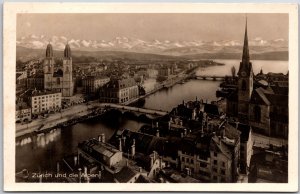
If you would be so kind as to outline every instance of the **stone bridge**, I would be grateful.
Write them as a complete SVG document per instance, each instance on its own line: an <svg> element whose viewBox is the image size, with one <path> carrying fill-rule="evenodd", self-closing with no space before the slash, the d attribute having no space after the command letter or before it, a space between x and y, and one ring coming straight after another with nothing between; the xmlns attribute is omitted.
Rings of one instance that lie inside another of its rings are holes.
<svg viewBox="0 0 300 194"><path fill-rule="evenodd" d="M134 112L138 114L144 114L156 116L163 116L167 114L168 114L168 112L160 110L149 109L145 108L141 108L129 106L119 104L109 103L98 103L94 105L96 106L95 107L117 109L124 113L125 112Z"/></svg>
<svg viewBox="0 0 300 194"><path fill-rule="evenodd" d="M195 79L205 80L222 81L225 79L225 76L221 76L209 75L193 75L192 78Z"/></svg>

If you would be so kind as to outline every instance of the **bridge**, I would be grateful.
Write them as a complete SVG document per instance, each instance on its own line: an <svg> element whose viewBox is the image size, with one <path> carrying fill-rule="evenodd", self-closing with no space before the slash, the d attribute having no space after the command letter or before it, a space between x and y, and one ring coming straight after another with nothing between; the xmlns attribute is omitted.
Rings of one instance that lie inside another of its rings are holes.
<svg viewBox="0 0 300 194"><path fill-rule="evenodd" d="M93 104L95 105L94 107L104 108L109 109L111 108L121 110L122 112L122 110L130 112L134 112L138 113L154 115L160 116L164 116L164 115L168 114L168 112L160 110L151 109L141 108L129 106L119 104L109 103L96 103L98 104Z"/></svg>
<svg viewBox="0 0 300 194"><path fill-rule="evenodd" d="M209 75L194 75L190 77L194 79L206 80L221 81L225 80L225 77L227 76L223 76Z"/></svg>

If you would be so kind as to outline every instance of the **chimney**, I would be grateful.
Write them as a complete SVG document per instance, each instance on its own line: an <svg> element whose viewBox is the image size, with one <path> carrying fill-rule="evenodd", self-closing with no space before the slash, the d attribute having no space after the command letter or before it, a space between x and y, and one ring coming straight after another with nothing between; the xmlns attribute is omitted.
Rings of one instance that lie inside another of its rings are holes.
<svg viewBox="0 0 300 194"><path fill-rule="evenodd" d="M135 141L131 147L131 156L134 157L135 155Z"/></svg>
<svg viewBox="0 0 300 194"><path fill-rule="evenodd" d="M84 176L87 177L87 168L88 167L84 166Z"/></svg>
<svg viewBox="0 0 300 194"><path fill-rule="evenodd" d="M81 183L81 170L83 169L80 168L78 169L79 173L79 183Z"/></svg>
<svg viewBox="0 0 300 194"><path fill-rule="evenodd" d="M184 136L187 136L187 129L184 129Z"/></svg>
<svg viewBox="0 0 300 194"><path fill-rule="evenodd" d="M77 166L77 156L74 156L74 167Z"/></svg>
<svg viewBox="0 0 300 194"><path fill-rule="evenodd" d="M102 173L100 169L98 173L98 178L101 179L102 175Z"/></svg>
<svg viewBox="0 0 300 194"><path fill-rule="evenodd" d="M61 172L60 171L60 165L58 161L57 163L57 173Z"/></svg>
<svg viewBox="0 0 300 194"><path fill-rule="evenodd" d="M105 143L105 133L102 133L102 142Z"/></svg>
<svg viewBox="0 0 300 194"><path fill-rule="evenodd" d="M129 162L127 158L126 160L126 166L128 167L129 166Z"/></svg>
<svg viewBox="0 0 300 194"><path fill-rule="evenodd" d="M236 125L236 129L238 129L239 122L237 120Z"/></svg>
<svg viewBox="0 0 300 194"><path fill-rule="evenodd" d="M156 132L156 137L159 137L160 136L159 131L158 129Z"/></svg>
<svg viewBox="0 0 300 194"><path fill-rule="evenodd" d="M151 168L152 168L154 161L153 155L151 155L150 157L151 159L151 163L150 161Z"/></svg>
<svg viewBox="0 0 300 194"><path fill-rule="evenodd" d="M169 121L168 124L168 130L172 129L171 128L171 121Z"/></svg>
<svg viewBox="0 0 300 194"><path fill-rule="evenodd" d="M102 142L102 135L98 135L98 141L101 142Z"/></svg>
<svg viewBox="0 0 300 194"><path fill-rule="evenodd" d="M122 151L122 140L123 139L119 138L119 151L123 152Z"/></svg>
<svg viewBox="0 0 300 194"><path fill-rule="evenodd" d="M142 167L139 167L139 171L141 174L142 170Z"/></svg>

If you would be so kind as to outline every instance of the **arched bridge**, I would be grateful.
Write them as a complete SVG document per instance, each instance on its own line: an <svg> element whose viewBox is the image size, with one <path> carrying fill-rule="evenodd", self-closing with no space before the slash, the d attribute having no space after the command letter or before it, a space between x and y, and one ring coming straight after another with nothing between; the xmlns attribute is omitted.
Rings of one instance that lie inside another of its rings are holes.
<svg viewBox="0 0 300 194"><path fill-rule="evenodd" d="M160 110L156 110L152 109L141 108L129 106L119 104L109 103L96 103L98 104L93 104L95 105L102 108L112 108L126 111L139 113L146 114L154 115L163 116L167 114L168 114L168 112Z"/></svg>

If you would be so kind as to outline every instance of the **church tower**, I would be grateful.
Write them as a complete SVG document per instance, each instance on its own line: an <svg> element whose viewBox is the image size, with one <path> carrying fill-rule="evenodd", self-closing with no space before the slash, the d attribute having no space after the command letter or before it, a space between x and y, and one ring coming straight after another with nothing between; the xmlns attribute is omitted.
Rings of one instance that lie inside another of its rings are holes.
<svg viewBox="0 0 300 194"><path fill-rule="evenodd" d="M247 123L248 121L248 115L249 103L253 89L253 73L252 64L250 61L247 30L247 20L246 18L246 23L244 39L243 51L242 60L240 63L238 74L238 117L240 122Z"/></svg>
<svg viewBox="0 0 300 194"><path fill-rule="evenodd" d="M62 96L66 97L70 97L73 96L73 87L72 70L72 63L71 50L69 45L68 43L65 47L64 53L63 64L63 85Z"/></svg>
<svg viewBox="0 0 300 194"><path fill-rule="evenodd" d="M44 71L44 89L49 90L53 89L52 88L52 78L54 71L54 66L55 62L53 56L53 52L52 45L50 43L47 45L46 52L46 59L45 57L43 65Z"/></svg>

